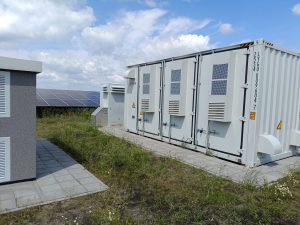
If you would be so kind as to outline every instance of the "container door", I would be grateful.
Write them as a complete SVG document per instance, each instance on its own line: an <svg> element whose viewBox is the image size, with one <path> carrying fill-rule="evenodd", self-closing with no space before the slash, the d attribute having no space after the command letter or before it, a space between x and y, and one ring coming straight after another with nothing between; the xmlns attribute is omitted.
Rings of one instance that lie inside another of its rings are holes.
<svg viewBox="0 0 300 225"><path fill-rule="evenodd" d="M247 53L245 49L230 51L203 56L200 68L199 86L197 110L197 121L196 144L203 147L234 155L240 155L241 150L241 139L243 119L243 109L245 85L246 65Z"/></svg>
<svg viewBox="0 0 300 225"><path fill-rule="evenodd" d="M132 132L137 132L137 118L138 120L137 111L137 96L138 82L137 84L138 76L138 68L132 68L129 72L126 80L125 93L126 91L125 97L124 114L125 114L124 118L124 122L125 128L126 129Z"/></svg>
<svg viewBox="0 0 300 225"><path fill-rule="evenodd" d="M197 61L195 57L191 58L166 62L165 67L164 81L163 96L163 124L162 128L163 136L171 139L188 143L192 143L193 117L193 103L195 91L195 78Z"/></svg>
<svg viewBox="0 0 300 225"><path fill-rule="evenodd" d="M138 99L139 103L138 110L138 130L143 133L146 133L156 135L160 134L159 126L160 122L160 93L161 79L162 63L150 65L140 67L139 78L139 92Z"/></svg>

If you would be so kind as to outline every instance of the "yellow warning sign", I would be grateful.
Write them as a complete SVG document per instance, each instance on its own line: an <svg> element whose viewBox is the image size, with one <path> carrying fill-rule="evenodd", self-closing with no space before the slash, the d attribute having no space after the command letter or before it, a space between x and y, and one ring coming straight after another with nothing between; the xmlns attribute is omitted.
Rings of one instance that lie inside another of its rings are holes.
<svg viewBox="0 0 300 225"><path fill-rule="evenodd" d="M282 129L282 121L280 121L277 126L277 129L280 130Z"/></svg>
<svg viewBox="0 0 300 225"><path fill-rule="evenodd" d="M137 107L135 106L135 102L132 103L132 108L133 108Z"/></svg>
<svg viewBox="0 0 300 225"><path fill-rule="evenodd" d="M144 112L142 111L141 110L140 115L144 115Z"/></svg>
<svg viewBox="0 0 300 225"><path fill-rule="evenodd" d="M250 120L255 120L256 118L256 112L250 112Z"/></svg>

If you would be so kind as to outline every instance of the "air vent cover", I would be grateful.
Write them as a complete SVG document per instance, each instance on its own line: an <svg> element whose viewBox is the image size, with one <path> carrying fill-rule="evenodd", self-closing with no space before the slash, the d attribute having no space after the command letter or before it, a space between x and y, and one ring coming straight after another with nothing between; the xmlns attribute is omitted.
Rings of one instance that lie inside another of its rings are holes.
<svg viewBox="0 0 300 225"><path fill-rule="evenodd" d="M6 92L5 87L6 79L5 75L0 75L0 113L3 114L5 113L6 109Z"/></svg>
<svg viewBox="0 0 300 225"><path fill-rule="evenodd" d="M0 183L3 182L8 181L9 177L9 166L10 168L9 159L9 151L10 143L9 138L0 138Z"/></svg>
<svg viewBox="0 0 300 225"><path fill-rule="evenodd" d="M149 99L142 99L141 102L141 109L144 113L145 112L149 111Z"/></svg>
<svg viewBox="0 0 300 225"><path fill-rule="evenodd" d="M116 87L112 86L111 91L111 92L116 93L124 93L125 92L125 88L121 87Z"/></svg>
<svg viewBox="0 0 300 225"><path fill-rule="evenodd" d="M209 103L209 107L208 114L209 120L223 120L225 117L225 103Z"/></svg>
<svg viewBox="0 0 300 225"><path fill-rule="evenodd" d="M169 103L169 114L173 115L171 114L175 115L179 114L179 108L180 110L179 105L179 100L170 100Z"/></svg>
<svg viewBox="0 0 300 225"><path fill-rule="evenodd" d="M10 104L9 106L10 100L10 74L7 72L5 72L1 71L0 74L0 117L9 117L10 115Z"/></svg>

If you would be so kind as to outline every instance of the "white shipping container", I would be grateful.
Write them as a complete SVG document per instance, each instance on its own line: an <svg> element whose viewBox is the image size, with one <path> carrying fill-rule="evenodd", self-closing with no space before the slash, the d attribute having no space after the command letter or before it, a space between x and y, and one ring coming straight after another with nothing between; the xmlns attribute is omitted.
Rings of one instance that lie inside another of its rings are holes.
<svg viewBox="0 0 300 225"><path fill-rule="evenodd" d="M251 167L299 154L300 134L300 54L283 49L262 40L258 40L233 46L205 51L179 57L165 59L153 62L130 66L127 78L125 100L125 128L129 131L175 144L203 152L209 151L218 157L237 162ZM150 82L146 84L150 91L149 101L154 103L148 109L142 106L146 97L143 92L143 77L144 73L148 74Z"/></svg>

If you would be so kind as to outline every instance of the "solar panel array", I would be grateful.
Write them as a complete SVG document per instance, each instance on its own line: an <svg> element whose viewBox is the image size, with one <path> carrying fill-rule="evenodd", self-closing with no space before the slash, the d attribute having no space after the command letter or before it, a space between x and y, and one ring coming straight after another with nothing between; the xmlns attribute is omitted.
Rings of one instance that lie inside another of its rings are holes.
<svg viewBox="0 0 300 225"><path fill-rule="evenodd" d="M66 90L44 89L37 89L36 92L37 102L37 106L42 107L98 107L100 104L100 93L95 91L82 91Z"/></svg>

